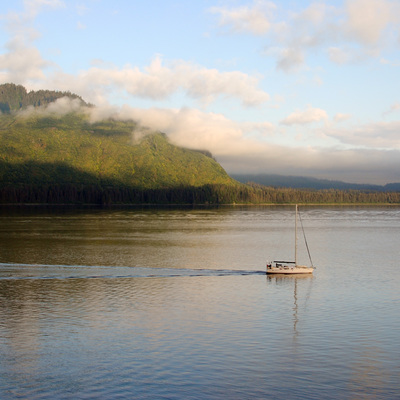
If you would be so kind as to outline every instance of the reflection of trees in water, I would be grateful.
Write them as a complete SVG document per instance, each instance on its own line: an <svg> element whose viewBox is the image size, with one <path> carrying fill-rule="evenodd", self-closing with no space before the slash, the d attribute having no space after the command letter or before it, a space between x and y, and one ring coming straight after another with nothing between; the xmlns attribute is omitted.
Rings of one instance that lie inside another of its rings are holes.
<svg viewBox="0 0 400 400"><path fill-rule="evenodd" d="M108 334L114 327L108 320L116 313L119 326L132 323L135 317L145 318L147 308L157 309L162 302L166 303L176 291L172 280L126 278L128 279L78 278L49 279L48 278L0 279L0 336L7 352L5 357L1 359L3 371L7 370L14 376L31 376L40 368L46 353L51 353L53 345L64 338L67 343L71 338L85 337L96 347L95 335ZM83 344L79 341L60 349L60 353L70 346L73 350ZM154 292L159 293L158 297L148 295ZM165 314L161 314L159 320L165 318Z"/></svg>
<svg viewBox="0 0 400 400"><path fill-rule="evenodd" d="M39 361L39 357L40 343L39 339L40 333L40 325L37 316L39 312L38 297L36 291L30 282L18 282L5 280L0 282L0 312L1 316L0 332L4 342L12 349L13 355L13 359L8 360L9 357L5 357L2 362L6 363L10 372L18 374L23 373L29 373L35 370Z"/></svg>

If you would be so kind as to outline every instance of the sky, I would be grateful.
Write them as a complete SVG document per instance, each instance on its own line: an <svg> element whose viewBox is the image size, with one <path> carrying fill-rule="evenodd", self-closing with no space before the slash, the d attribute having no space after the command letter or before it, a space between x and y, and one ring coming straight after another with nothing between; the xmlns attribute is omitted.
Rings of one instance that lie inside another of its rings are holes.
<svg viewBox="0 0 400 400"><path fill-rule="evenodd" d="M29 90L47 89L73 92L97 106L92 118L133 118L142 126L165 132L173 143L185 147L209 150L228 173L299 175L357 183L383 184L400 181L400 0L295 1L239 0L21 0L10 1L0 0L0 83L22 84Z"/></svg>

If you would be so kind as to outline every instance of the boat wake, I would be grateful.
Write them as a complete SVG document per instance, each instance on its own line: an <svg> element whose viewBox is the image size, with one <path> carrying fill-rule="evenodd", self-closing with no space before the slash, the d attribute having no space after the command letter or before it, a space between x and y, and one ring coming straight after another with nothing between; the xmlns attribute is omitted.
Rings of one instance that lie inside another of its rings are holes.
<svg viewBox="0 0 400 400"><path fill-rule="evenodd" d="M151 267L100 266L68 265L33 264L11 263L0 263L0 280L24 280L47 279L112 279L135 278L165 278L215 276L237 276L260 275L265 275L265 271L255 270L214 269L169 268Z"/></svg>

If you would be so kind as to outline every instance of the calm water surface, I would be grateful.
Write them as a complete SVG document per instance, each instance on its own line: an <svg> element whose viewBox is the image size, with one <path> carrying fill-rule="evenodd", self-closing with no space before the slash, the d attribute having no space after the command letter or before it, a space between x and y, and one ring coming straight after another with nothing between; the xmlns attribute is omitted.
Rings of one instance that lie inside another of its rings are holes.
<svg viewBox="0 0 400 400"><path fill-rule="evenodd" d="M0 399L111 399L115 398L146 399L398 399L400 388L400 270L399 263L400 207L305 207L301 214L316 271L312 277L267 277L264 273L266 260L293 258L294 224L293 207L237 207L213 209L107 209L38 208L0 209ZM304 250L300 249L300 261L307 262Z"/></svg>

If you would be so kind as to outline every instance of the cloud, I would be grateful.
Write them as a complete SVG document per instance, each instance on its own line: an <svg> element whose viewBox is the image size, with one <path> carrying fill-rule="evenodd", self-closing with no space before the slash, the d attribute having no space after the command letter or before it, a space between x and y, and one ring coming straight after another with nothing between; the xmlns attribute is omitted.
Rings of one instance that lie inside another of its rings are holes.
<svg viewBox="0 0 400 400"><path fill-rule="evenodd" d="M349 50L351 49L347 49L336 47L331 47L327 50L329 58L329 59L333 62L337 64L344 64L349 63L353 56L353 53Z"/></svg>
<svg viewBox="0 0 400 400"><path fill-rule="evenodd" d="M97 104L95 100L100 100L102 103L101 97L113 91L124 91L135 97L154 100L164 100L176 93L183 92L187 96L204 104L208 104L220 97L238 99L245 107L258 106L269 100L270 95L258 87L260 78L237 71L222 72L215 69L209 69L183 61L175 61L167 65L163 64L161 57L157 56L148 66L142 69L136 67L126 66L122 68L107 68L93 67L80 72L76 77L58 73L53 76L53 86L63 90L76 90L90 101Z"/></svg>
<svg viewBox="0 0 400 400"><path fill-rule="evenodd" d="M59 0L26 0L23 2L24 6L24 10L20 13L10 12L5 16L6 24L6 28L12 35L14 37L24 38L30 41L34 39L38 34L36 30L31 27L31 24L36 17L42 10L44 8L61 8L65 7L64 2Z"/></svg>
<svg viewBox="0 0 400 400"><path fill-rule="evenodd" d="M15 43L15 42L8 45L9 52L4 54L0 54L0 78L2 82L10 82L21 83L29 81L42 80L47 79L43 70L52 64L42 58L40 52L35 48L26 46L22 43Z"/></svg>
<svg viewBox="0 0 400 400"><path fill-rule="evenodd" d="M381 64L386 65L393 67L398 67L400 66L400 62L395 60L396 61L392 61L384 58L381 58L380 61ZM400 36L399 38L399 44L400 42Z"/></svg>
<svg viewBox="0 0 400 400"><path fill-rule="evenodd" d="M51 103L47 105L46 110L48 113L62 115L70 113L79 111L83 109L82 105L82 101L78 98L72 99L68 97L62 97Z"/></svg>
<svg viewBox="0 0 400 400"><path fill-rule="evenodd" d="M139 126L166 133L174 144L188 148L197 149L206 149L219 156L240 155L247 152L254 155L260 151L260 144L258 139L252 135L259 134L266 136L273 134L274 125L268 122L254 123L232 121L221 114L210 112L205 112L195 109L185 107L178 109L150 108L146 109L136 108L125 105L121 107L99 107L87 109L93 122L108 118L127 120L132 119L138 122Z"/></svg>
<svg viewBox="0 0 400 400"><path fill-rule="evenodd" d="M399 21L398 13L399 11L399 5L394 2L383 0L346 0L345 7L346 19L343 26L348 37L353 39L368 46L374 46L379 42L391 23L395 23Z"/></svg>
<svg viewBox="0 0 400 400"><path fill-rule="evenodd" d="M292 113L287 117L281 121L281 124L288 125L303 125L328 119L327 113L323 110L318 108L314 108L310 106L304 111L297 111Z"/></svg>
<svg viewBox="0 0 400 400"><path fill-rule="evenodd" d="M399 150L347 149L327 148L323 149L310 147L289 148L281 146L263 144L265 145L259 147L259 152L246 152L244 147L242 154L234 157L230 154L222 155L214 154L218 160L229 173L259 173L302 176L311 176L323 179L329 179L342 180L348 182L384 184L391 182L398 182L400 178L400 154Z"/></svg>
<svg viewBox="0 0 400 400"><path fill-rule="evenodd" d="M378 57L382 49L389 45L394 46L397 35L400 18L400 3L386 0L347 0L342 8L318 3L311 4L308 8L292 16L286 36L278 38L285 48L297 48L298 52L306 53L322 49L327 52L331 61L340 64L357 62L364 59ZM278 62L278 67L282 66Z"/></svg>
<svg viewBox="0 0 400 400"><path fill-rule="evenodd" d="M29 106L18 111L18 115L22 117L29 117L33 115L46 116L53 115L60 116L74 112L79 112L84 113L90 116L92 112L94 112L92 108L84 106L82 102L79 98L62 97L44 106L39 107ZM105 118L100 118L97 120L104 119ZM93 123L95 120L93 118Z"/></svg>
<svg viewBox="0 0 400 400"><path fill-rule="evenodd" d="M32 18L36 17L36 15L40 12L43 7L49 7L54 8L65 7L65 3L63 1L59 0L24 0L24 4L26 12L26 16L27 15Z"/></svg>
<svg viewBox="0 0 400 400"><path fill-rule="evenodd" d="M350 119L352 116L349 114L337 113L334 117L334 121L336 122L340 122Z"/></svg>
<svg viewBox="0 0 400 400"><path fill-rule="evenodd" d="M212 7L208 10L214 14L219 14L219 22L220 26L231 26L233 32L242 33L249 32L256 35L262 35L269 31L271 27L271 13L276 7L274 3L262 0L255 0L251 6L243 6L229 9L225 7Z"/></svg>
<svg viewBox="0 0 400 400"><path fill-rule="evenodd" d="M265 3L266 11L258 12L259 17L265 19L264 29L251 28L251 21L255 20L254 27L258 26L253 12L264 2L254 2L251 7L224 8L220 7L211 9L215 13L220 14L220 25L231 27L234 33L246 32L264 36L266 42L265 49L265 54L275 56L277 60L277 68L290 73L305 64L309 53L319 52L326 53L332 62L341 64L352 63L368 58L378 58L384 49L397 48L399 39L400 7L399 1L381 0L346 0L342 6L336 4L332 5L320 2L312 3L298 12L289 12L282 17L281 21L277 21L273 12L282 11L278 1L276 7L271 3Z"/></svg>
<svg viewBox="0 0 400 400"><path fill-rule="evenodd" d="M396 149L400 150L400 121L392 121L390 122L376 122L344 129L335 129L329 128L324 131L326 135L336 139L342 143L356 147L364 148L383 149Z"/></svg>
<svg viewBox="0 0 400 400"><path fill-rule="evenodd" d="M244 139L244 135L239 125L220 114L212 113L206 113L196 109L183 108L179 109L161 109L157 108L145 109L130 109L126 107L122 111L125 116L129 115L143 126L167 133L171 140L178 145L190 148L201 149L205 148L209 150L213 153L222 154L233 151L237 154Z"/></svg>
<svg viewBox="0 0 400 400"><path fill-rule="evenodd" d="M54 65L44 60L34 47L28 48L21 47L4 55L0 55L0 78L4 81L20 83L35 87L31 81L41 81L58 90L71 90L79 93L90 101L103 103L107 95L111 92L125 91L135 97L154 100L163 100L179 92L183 92L190 98L208 104L220 97L238 99L246 107L259 106L270 99L269 94L259 88L259 78L237 71L222 72L215 69L209 69L182 61L171 62L172 66L164 66L161 59L157 56L150 64L142 70L137 67L126 66L122 68L107 68L93 67L83 71L75 76L67 74L57 70L48 79L43 70Z"/></svg>
<svg viewBox="0 0 400 400"><path fill-rule="evenodd" d="M292 71L297 69L304 64L304 55L302 51L298 48L285 48L279 50L279 53L277 63L277 68L282 70L286 72Z"/></svg>
<svg viewBox="0 0 400 400"><path fill-rule="evenodd" d="M400 103L397 102L397 103L392 104L390 108L388 109L390 110L385 111L383 114L384 117L396 112L399 110L400 110Z"/></svg>
<svg viewBox="0 0 400 400"><path fill-rule="evenodd" d="M46 7L55 8L64 7L64 2L57 0L24 0L24 11L21 13L10 13L5 16L6 28L10 35L10 39L5 46L7 52L0 54L0 77L1 81L6 82L23 83L31 81L46 80L44 70L53 64L43 59L39 51L31 44L40 34L32 27L32 23L39 12Z"/></svg>

